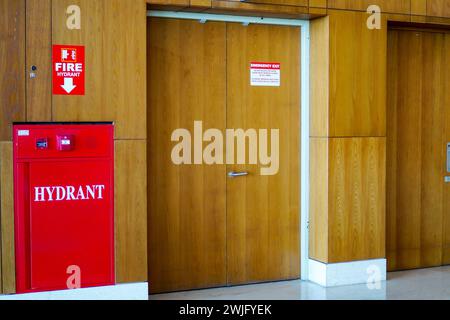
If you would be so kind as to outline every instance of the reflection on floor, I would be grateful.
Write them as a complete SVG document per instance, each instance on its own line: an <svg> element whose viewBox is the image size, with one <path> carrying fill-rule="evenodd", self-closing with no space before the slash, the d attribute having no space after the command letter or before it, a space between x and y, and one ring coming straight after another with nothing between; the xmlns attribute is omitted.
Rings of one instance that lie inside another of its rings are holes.
<svg viewBox="0 0 450 320"><path fill-rule="evenodd" d="M156 295L149 296L151 300L265 300L321 300L325 299L336 300L383 300L416 299L420 300L429 299L433 300L440 299L450 300L450 266L434 268L389 273L387 282L382 283L381 288L372 290L368 289L367 285L360 285L337 287L325 289L318 285L308 282L292 281L262 284L182 292Z"/></svg>

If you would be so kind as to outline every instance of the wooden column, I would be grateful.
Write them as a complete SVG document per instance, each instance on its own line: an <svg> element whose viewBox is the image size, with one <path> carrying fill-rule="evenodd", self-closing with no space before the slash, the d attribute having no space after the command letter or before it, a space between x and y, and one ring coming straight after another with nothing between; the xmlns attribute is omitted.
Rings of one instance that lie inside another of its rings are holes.
<svg viewBox="0 0 450 320"><path fill-rule="evenodd" d="M366 23L369 14L362 12L350 12L329 10L329 16L312 21L311 30L311 122L310 154L311 160L310 182L311 186L310 199L310 258L325 263L332 263L385 258L385 192L386 164L386 45L387 25L385 18L381 30L368 30Z"/></svg>

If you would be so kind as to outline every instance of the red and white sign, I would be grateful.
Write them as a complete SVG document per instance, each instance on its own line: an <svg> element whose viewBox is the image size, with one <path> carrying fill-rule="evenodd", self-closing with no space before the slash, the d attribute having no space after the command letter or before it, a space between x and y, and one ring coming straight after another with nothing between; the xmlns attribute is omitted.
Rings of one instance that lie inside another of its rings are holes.
<svg viewBox="0 0 450 320"><path fill-rule="evenodd" d="M85 46L58 45L53 45L53 94L58 95L85 95Z"/></svg>
<svg viewBox="0 0 450 320"><path fill-rule="evenodd" d="M251 86L260 86L279 87L281 83L281 72L280 63L262 62L251 62L250 67L250 78Z"/></svg>

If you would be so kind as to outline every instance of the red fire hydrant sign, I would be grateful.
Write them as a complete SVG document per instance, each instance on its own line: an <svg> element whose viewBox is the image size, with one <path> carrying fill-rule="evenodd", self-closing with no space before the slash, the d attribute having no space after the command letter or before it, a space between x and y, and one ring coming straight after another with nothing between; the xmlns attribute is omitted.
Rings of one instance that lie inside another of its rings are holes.
<svg viewBox="0 0 450 320"><path fill-rule="evenodd" d="M85 46L61 45L53 45L53 95L85 95Z"/></svg>

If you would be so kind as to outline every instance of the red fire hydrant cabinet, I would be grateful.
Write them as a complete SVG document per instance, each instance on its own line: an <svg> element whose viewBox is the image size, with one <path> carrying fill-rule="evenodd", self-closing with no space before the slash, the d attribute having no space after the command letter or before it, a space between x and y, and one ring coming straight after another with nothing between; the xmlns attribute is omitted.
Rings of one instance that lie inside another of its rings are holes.
<svg viewBox="0 0 450 320"><path fill-rule="evenodd" d="M18 293L58 290L115 284L114 259L114 129L111 123L99 124L14 124L14 160L16 287Z"/></svg>

